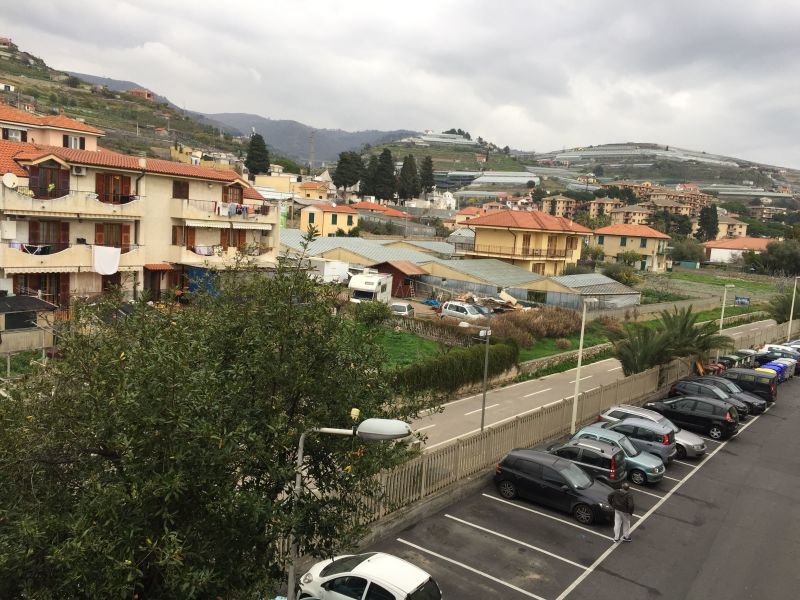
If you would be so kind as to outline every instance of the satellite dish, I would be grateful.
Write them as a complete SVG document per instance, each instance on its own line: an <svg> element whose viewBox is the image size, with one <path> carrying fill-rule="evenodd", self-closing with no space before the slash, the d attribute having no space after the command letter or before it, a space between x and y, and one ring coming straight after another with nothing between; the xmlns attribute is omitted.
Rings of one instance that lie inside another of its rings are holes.
<svg viewBox="0 0 800 600"><path fill-rule="evenodd" d="M12 189L18 188L18 177L14 173L8 172L2 176L2 182L5 187Z"/></svg>

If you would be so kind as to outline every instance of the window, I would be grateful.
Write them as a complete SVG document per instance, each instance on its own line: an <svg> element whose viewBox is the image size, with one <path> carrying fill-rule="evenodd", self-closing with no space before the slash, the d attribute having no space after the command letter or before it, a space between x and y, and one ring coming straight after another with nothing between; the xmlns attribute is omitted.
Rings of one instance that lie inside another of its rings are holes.
<svg viewBox="0 0 800 600"><path fill-rule="evenodd" d="M368 589L364 600L396 600L395 595L375 583L371 583Z"/></svg>
<svg viewBox="0 0 800 600"><path fill-rule="evenodd" d="M714 410L714 406L709 403L701 401L696 401L695 411L699 413L709 414L713 414Z"/></svg>
<svg viewBox="0 0 800 600"><path fill-rule="evenodd" d="M627 243L627 238L624 236L620 238L620 246L622 247L626 247Z"/></svg>
<svg viewBox="0 0 800 600"><path fill-rule="evenodd" d="M366 579L360 577L350 576L344 576L333 579L322 586L327 590L349 598L360 600L364 593L367 583Z"/></svg>
<svg viewBox="0 0 800 600"><path fill-rule="evenodd" d="M408 596L408 600L441 600L442 596L441 592L433 579L428 579L424 584Z"/></svg>
<svg viewBox="0 0 800 600"><path fill-rule="evenodd" d="M621 424L614 427L614 430L620 433L624 434L628 436L634 436L635 427L631 425L625 424Z"/></svg>
<svg viewBox="0 0 800 600"><path fill-rule="evenodd" d="M554 469L547 467L542 467L542 476L543 480L552 483L559 485L563 485L565 481L561 474Z"/></svg>
<svg viewBox="0 0 800 600"><path fill-rule="evenodd" d="M619 410L614 410L609 413L609 416L616 419L623 419L630 415L626 412Z"/></svg>
<svg viewBox="0 0 800 600"><path fill-rule="evenodd" d="M347 218L347 224L348 226L352 226L353 224L353 217L352 215L348 215Z"/></svg>
<svg viewBox="0 0 800 600"><path fill-rule="evenodd" d="M123 204L129 202L134 198L131 195L131 178L127 176L103 173L96 173L95 189L98 199L102 202L116 204Z"/></svg>
<svg viewBox="0 0 800 600"><path fill-rule="evenodd" d="M656 442L660 440L653 431L642 427L637 427L635 433L635 437L642 440L650 442Z"/></svg>
<svg viewBox="0 0 800 600"><path fill-rule="evenodd" d="M598 245L603 245L604 243L604 235L600 235L597 237L597 241Z"/></svg>
<svg viewBox="0 0 800 600"><path fill-rule="evenodd" d="M180 199L189 199L189 181L173 180L173 188L172 197Z"/></svg>
<svg viewBox="0 0 800 600"><path fill-rule="evenodd" d="M63 137L63 147L72 149L76 149L85 150L85 137L73 136L68 135L64 134Z"/></svg>
<svg viewBox="0 0 800 600"><path fill-rule="evenodd" d="M516 465L519 471L524 474L536 478L540 478L542 471L542 466L537 463L531 461L525 460L518 460Z"/></svg>
<svg viewBox="0 0 800 600"><path fill-rule="evenodd" d="M308 216L308 222L309 224L313 224L315 222L314 217L315 219L315 213L309 211Z"/></svg>
<svg viewBox="0 0 800 600"><path fill-rule="evenodd" d="M320 576L325 577L353 570L358 565L375 554L376 553L365 553L362 554L346 556L335 560L323 568L320 572Z"/></svg>
<svg viewBox="0 0 800 600"><path fill-rule="evenodd" d="M238 204L242 202L243 196L243 189L238 186L231 186L227 187L222 187L222 201L228 203L234 203Z"/></svg>
<svg viewBox="0 0 800 600"><path fill-rule="evenodd" d="M640 248L646 248L647 246L647 239L645 238L641 238L640 241Z"/></svg>
<svg viewBox="0 0 800 600"><path fill-rule="evenodd" d="M23 136L26 132L16 129L3 129L4 136L3 134L3 139L7 139L11 141L21 142L27 140L23 140Z"/></svg>
<svg viewBox="0 0 800 600"><path fill-rule="evenodd" d="M338 217L339 216L335 213L333 213L331 219L332 226L333 225L337 225Z"/></svg>
<svg viewBox="0 0 800 600"><path fill-rule="evenodd" d="M36 312L32 311L28 312L6 313L5 318L5 330L12 330L34 328L36 327Z"/></svg>
<svg viewBox="0 0 800 600"><path fill-rule="evenodd" d="M599 467L603 467L607 459L592 450L584 449L582 455L580 462L593 466Z"/></svg>
<svg viewBox="0 0 800 600"><path fill-rule="evenodd" d="M680 400L673 403L672 407L679 410L684 410L689 411L694 409L695 401L693 400Z"/></svg>
<svg viewBox="0 0 800 600"><path fill-rule="evenodd" d="M578 460L580 452L579 448L573 447L566 447L558 450L556 454L560 457L571 460Z"/></svg>

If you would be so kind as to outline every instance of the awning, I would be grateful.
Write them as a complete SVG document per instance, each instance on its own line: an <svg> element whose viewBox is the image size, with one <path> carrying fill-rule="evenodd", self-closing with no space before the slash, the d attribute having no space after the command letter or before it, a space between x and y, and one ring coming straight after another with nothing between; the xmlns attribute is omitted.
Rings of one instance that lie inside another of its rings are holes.
<svg viewBox="0 0 800 600"><path fill-rule="evenodd" d="M75 273L79 272L79 267L75 266L43 266L31 267L7 267L3 269L6 275L13 274L46 273ZM91 267L84 267L88 271Z"/></svg>
<svg viewBox="0 0 800 600"><path fill-rule="evenodd" d="M165 263L146 263L143 268L150 271L169 271L175 269L172 265Z"/></svg>
<svg viewBox="0 0 800 600"><path fill-rule="evenodd" d="M232 222L231 225L234 229L262 230L271 230L273 225L269 224L253 223L244 222Z"/></svg>
<svg viewBox="0 0 800 600"><path fill-rule="evenodd" d="M206 228L211 228L226 229L230 227L230 224L227 222L213 221L193 220L185 220L185 225L189 227Z"/></svg>
<svg viewBox="0 0 800 600"><path fill-rule="evenodd" d="M38 210L16 209L5 209L5 213L11 215L22 215L34 217L74 218L93 220L138 220L143 217L138 214L99 214L82 212L78 213L74 211L54 211Z"/></svg>

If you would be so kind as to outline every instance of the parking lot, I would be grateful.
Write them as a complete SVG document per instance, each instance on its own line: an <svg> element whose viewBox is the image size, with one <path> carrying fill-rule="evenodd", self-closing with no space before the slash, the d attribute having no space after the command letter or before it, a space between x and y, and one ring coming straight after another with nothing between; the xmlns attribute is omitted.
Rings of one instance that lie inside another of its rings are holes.
<svg viewBox="0 0 800 600"><path fill-rule="evenodd" d="M578 599L725 598L795 598L800 584L800 569L795 568L800 551L800 446L796 430L800 424L800 383L796 378L781 385L778 401L764 414L747 420L732 439L720 443L707 438L708 453L703 459L674 461L661 482L652 486L632 486L636 506L631 543L613 544L610 524L582 526L570 516L519 499L511 501L501 498L492 485L369 549L398 555L429 571L439 583L445 598L473 599L496 598Z"/></svg>

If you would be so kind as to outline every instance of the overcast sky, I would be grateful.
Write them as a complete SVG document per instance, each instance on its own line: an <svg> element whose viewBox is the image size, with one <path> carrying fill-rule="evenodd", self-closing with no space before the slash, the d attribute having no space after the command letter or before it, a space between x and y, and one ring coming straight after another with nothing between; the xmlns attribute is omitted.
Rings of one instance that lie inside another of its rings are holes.
<svg viewBox="0 0 800 600"><path fill-rule="evenodd" d="M444 130L458 126L503 146L540 151L622 141L656 142L798 168L800 159L800 0L529 1L443 0L286 1L38 0L29 2L4 2L0 17L1 33L56 68L134 81L187 108L204 112L250 112L276 119L294 119L318 128Z"/></svg>

